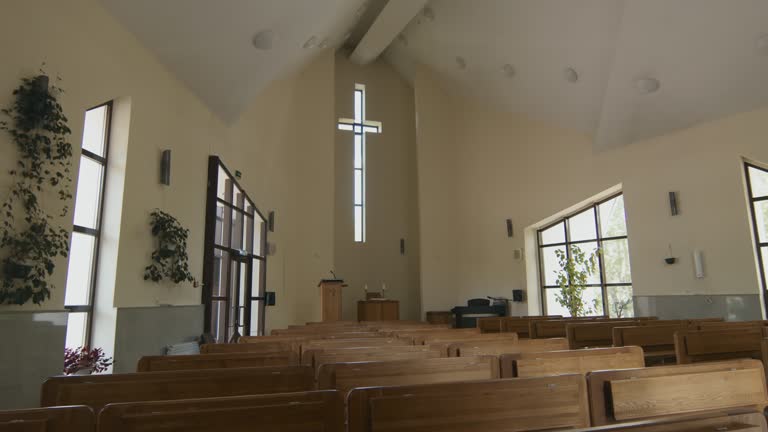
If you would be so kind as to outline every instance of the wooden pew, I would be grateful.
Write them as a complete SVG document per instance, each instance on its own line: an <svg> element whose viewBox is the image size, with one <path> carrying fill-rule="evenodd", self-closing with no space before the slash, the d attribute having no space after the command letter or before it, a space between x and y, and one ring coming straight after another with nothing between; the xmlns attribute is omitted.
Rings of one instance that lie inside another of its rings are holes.
<svg viewBox="0 0 768 432"><path fill-rule="evenodd" d="M107 403L182 399L279 393L314 390L314 372L312 367L294 367L276 367L159 372L93 375L89 376L60 376L52 377L45 381L42 388L41 406L86 405L98 412Z"/></svg>
<svg viewBox="0 0 768 432"><path fill-rule="evenodd" d="M468 341L484 341L488 340L499 341L506 341L517 342L519 337L514 333L504 333L492 334L474 334L470 335L464 334L431 334L418 336L413 339L415 345L428 345L435 349L440 350L444 356L448 356L448 350L450 345L454 343Z"/></svg>
<svg viewBox="0 0 768 432"><path fill-rule="evenodd" d="M383 337L385 336L380 333L375 331L337 331L333 329L298 329L296 330L273 330L272 334L276 336L289 336L321 339L322 338L330 339L337 338L349 339L354 338Z"/></svg>
<svg viewBox="0 0 768 432"><path fill-rule="evenodd" d="M675 347L675 353L678 364L682 364L740 358L749 358L762 359L762 346L763 330L759 327L749 326L735 329L731 327L723 330L708 329L704 330L677 330L674 335Z"/></svg>
<svg viewBox="0 0 768 432"><path fill-rule="evenodd" d="M624 346L639 346L643 349L646 360L646 365L661 364L671 361L675 361L674 335L676 331L684 330L688 328L688 324L671 324L673 325L617 327L612 328L612 336L613 346L619 347Z"/></svg>
<svg viewBox="0 0 768 432"><path fill-rule="evenodd" d="M353 388L358 387L422 384L483 379L492 379L499 378L499 367L498 358L494 356L485 356L481 357L469 357L443 358L356 363L327 363L320 366L318 370L318 389L336 389L341 391L345 394Z"/></svg>
<svg viewBox="0 0 768 432"><path fill-rule="evenodd" d="M567 323L612 322L633 321L656 320L656 317L615 318L610 319L595 317L582 317L580 318L554 319L550 320L533 320L529 322L529 338L543 338L566 337L566 327Z"/></svg>
<svg viewBox="0 0 768 432"><path fill-rule="evenodd" d="M448 349L448 355L451 357L457 357L487 355L498 355L525 352L537 352L561 350L568 350L568 341L563 338L552 338L550 339L540 339L498 340L472 341L456 342L451 344Z"/></svg>
<svg viewBox="0 0 768 432"><path fill-rule="evenodd" d="M644 359L642 349L638 347L621 347L617 348L602 348L562 351L538 352L527 352L512 354L505 354L500 357L501 373L503 378L545 376L563 374L585 374L592 371L610 369L619 369L644 367Z"/></svg>
<svg viewBox="0 0 768 432"><path fill-rule="evenodd" d="M584 376L570 375L552 377L494 380L386 387L358 388L351 391L348 398L348 432L396 431L403 432L439 431L444 432L475 431L499 431L548 430L586 427L590 425Z"/></svg>
<svg viewBox="0 0 768 432"><path fill-rule="evenodd" d="M503 324L502 324L504 317L481 317L476 319L476 323L477 327L481 333L499 333L503 332Z"/></svg>
<svg viewBox="0 0 768 432"><path fill-rule="evenodd" d="M310 362L305 364L317 368L323 364L330 363L339 363L383 361L436 358L444 357L440 351L424 345L420 346L407 345L409 346L372 347L310 350L305 353Z"/></svg>
<svg viewBox="0 0 768 432"><path fill-rule="evenodd" d="M298 432L339 431L344 430L344 403L338 392L326 390L284 394L197 399L186 400L108 404L99 415L99 432L134 432L156 430L171 432L178 432L224 430L228 432L259 430L271 432L284 431Z"/></svg>
<svg viewBox="0 0 768 432"><path fill-rule="evenodd" d="M200 350L201 354L220 354L243 353L281 353L291 351L300 354L301 343L297 341L264 341L266 342L248 343L233 343L205 344L201 345Z"/></svg>
<svg viewBox="0 0 768 432"><path fill-rule="evenodd" d="M475 328L464 328L460 329L416 329L396 330L386 333L387 338L388 336L412 340L419 337L429 334L434 335L444 334L449 335L459 334L470 335L475 335L480 334L479 329Z"/></svg>
<svg viewBox="0 0 768 432"><path fill-rule="evenodd" d="M313 365L314 361L313 357L315 352L325 349L359 348L368 347L408 346L413 346L412 341L406 339L392 338L363 338L361 339L332 339L312 340L304 342L301 346L301 364L308 365Z"/></svg>
<svg viewBox="0 0 768 432"><path fill-rule="evenodd" d="M67 406L62 407L38 408L0 411L0 432L91 432L95 431L96 420L93 411L85 406Z"/></svg>
<svg viewBox="0 0 768 432"><path fill-rule="evenodd" d="M575 430L572 432L736 432L768 432L768 427L765 416L760 412L749 409L728 411L728 413L718 412L710 412L702 414L689 414L685 415L679 414L667 417L636 421Z"/></svg>
<svg viewBox="0 0 768 432"><path fill-rule="evenodd" d="M628 326L639 325L640 321L607 321L603 322L568 322L565 327L570 350L574 349L602 347L609 347L613 345L613 339L612 332L613 328L620 326Z"/></svg>
<svg viewBox="0 0 768 432"><path fill-rule="evenodd" d="M587 374L592 422L594 426L678 414L742 408L762 410L768 400L762 363L755 360L733 360L729 361L620 370L598 371Z"/></svg>
<svg viewBox="0 0 768 432"><path fill-rule="evenodd" d="M505 317L502 321L502 332L512 332L517 333L520 338L530 338L530 321L541 320L562 319L562 316L556 315L550 315L548 316L539 316L517 317Z"/></svg>
<svg viewBox="0 0 768 432"><path fill-rule="evenodd" d="M209 354L169 356L144 356L138 361L137 372L145 372L226 368L260 367L271 366L298 366L300 357L293 351L286 351L277 353L256 353L252 352L244 353Z"/></svg>

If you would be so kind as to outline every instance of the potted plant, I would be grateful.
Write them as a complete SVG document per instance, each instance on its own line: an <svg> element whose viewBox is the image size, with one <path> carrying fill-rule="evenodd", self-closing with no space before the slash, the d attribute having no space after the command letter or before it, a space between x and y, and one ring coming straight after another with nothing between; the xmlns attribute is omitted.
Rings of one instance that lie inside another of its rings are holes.
<svg viewBox="0 0 768 432"><path fill-rule="evenodd" d="M99 373L107 370L108 367L113 364L112 358L107 357L101 348L90 349L87 347L80 347L75 349L69 348L65 348L64 368L63 371L65 375L89 375L93 373Z"/></svg>
<svg viewBox="0 0 768 432"><path fill-rule="evenodd" d="M18 159L9 173L13 179L8 195L0 208L2 219L0 226L0 249L3 257L0 261L0 304L24 304L30 301L40 304L49 297L54 286L48 279L54 272L57 257L67 257L69 242L69 231L56 224L50 212L53 207L48 203L44 209L41 203L51 193L61 201L67 202L72 198L70 168L73 147L68 141L71 132L57 98L62 90L50 82L50 78L42 70L39 75L22 79L20 86L13 91L14 98L10 107L0 110L5 119L0 121L0 130L8 133L16 147ZM69 209L65 202L58 211L58 217L65 217Z"/></svg>
<svg viewBox="0 0 768 432"><path fill-rule="evenodd" d="M590 305L583 297L589 277L596 273L598 260L599 249L589 255L574 244L571 248L570 257L565 250L555 250L560 268L557 274L557 282L561 289L554 296L559 305L567 309L572 317L579 317L597 313L599 309L596 298Z"/></svg>
<svg viewBox="0 0 768 432"><path fill-rule="evenodd" d="M167 278L177 284L186 281L196 284L196 280L189 271L187 248L187 242L189 230L183 227L177 219L171 215L156 208L151 214L151 219L150 223L152 236L157 239L157 246L151 255L152 263L145 268L144 280L151 280L157 283Z"/></svg>

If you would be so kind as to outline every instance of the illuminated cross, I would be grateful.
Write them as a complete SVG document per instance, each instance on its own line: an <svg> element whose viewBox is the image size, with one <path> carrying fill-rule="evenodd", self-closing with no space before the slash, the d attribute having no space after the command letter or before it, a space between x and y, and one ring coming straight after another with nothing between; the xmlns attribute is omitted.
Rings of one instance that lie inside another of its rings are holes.
<svg viewBox="0 0 768 432"><path fill-rule="evenodd" d="M361 84L356 84L354 95L354 119L340 118L338 125L339 130L354 131L354 156L353 161L354 177L354 193L353 197L354 211L354 242L365 242L366 196L365 183L366 133L382 133L382 122L365 120L365 86Z"/></svg>

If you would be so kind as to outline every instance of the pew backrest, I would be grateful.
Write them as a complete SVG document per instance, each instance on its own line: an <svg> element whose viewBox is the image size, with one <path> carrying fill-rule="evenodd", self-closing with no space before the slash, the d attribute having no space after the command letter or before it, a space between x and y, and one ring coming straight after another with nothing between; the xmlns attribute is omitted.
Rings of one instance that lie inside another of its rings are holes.
<svg viewBox="0 0 768 432"><path fill-rule="evenodd" d="M591 428L575 430L571 432L726 432L730 431L747 432L768 432L765 415L753 409L738 409L726 413L714 412L699 414L678 414L668 417L634 421L609 425L598 426Z"/></svg>
<svg viewBox="0 0 768 432"><path fill-rule="evenodd" d="M690 330L677 330L674 335L675 347L675 353L678 364L684 364L705 361L713 361L740 358L749 358L762 359L762 327L743 327L736 329L732 328L722 329Z"/></svg>
<svg viewBox="0 0 768 432"><path fill-rule="evenodd" d="M424 345L419 346L407 345L408 346L374 347L312 350L305 353L305 357L311 358L311 366L317 368L326 363L340 363L382 361L435 358L444 357L440 351Z"/></svg>
<svg viewBox="0 0 768 432"><path fill-rule="evenodd" d="M631 326L627 327L621 326L612 328L612 335L613 345L618 347L625 346L639 346L643 348L646 358L655 358L659 359L670 358L674 358L674 335L676 331L687 329L687 324L676 324L653 326Z"/></svg>
<svg viewBox="0 0 768 432"><path fill-rule="evenodd" d="M350 390L357 387L423 384L482 379L494 379L499 378L499 367L498 358L494 356L474 357L440 358L411 360L401 360L377 362L343 363L327 363L320 366L318 370L318 389L336 389L341 391L345 394Z"/></svg>
<svg viewBox="0 0 768 432"><path fill-rule="evenodd" d="M64 406L60 407L39 408L0 411L0 432L34 431L55 432L94 432L96 423L94 412L86 406Z"/></svg>
<svg viewBox="0 0 768 432"><path fill-rule="evenodd" d="M209 369L226 368L260 367L275 366L295 366L299 364L299 357L295 351L286 351L277 353L273 352L263 353L256 352L189 355L167 356L144 356L138 361L137 372L144 372Z"/></svg>
<svg viewBox="0 0 768 432"><path fill-rule="evenodd" d="M45 381L42 389L41 406L87 405L97 412L107 403L166 400L294 392L314 390L314 372L312 367L294 367L276 367L159 372L96 375L88 376L60 376L52 377Z"/></svg>
<svg viewBox="0 0 768 432"><path fill-rule="evenodd" d="M563 374L585 374L592 371L611 369L640 368L645 366L642 349L638 347L620 347L616 348L602 348L560 351L515 353L500 356L501 372L503 378L545 376Z"/></svg>
<svg viewBox="0 0 768 432"><path fill-rule="evenodd" d="M267 395L213 398L169 401L108 404L99 415L99 432L133 432L153 430L172 431L198 431L225 430L229 432L252 431L255 427L260 431L288 431L295 432L340 431L344 429L344 408L343 401L338 392L330 390Z"/></svg>
<svg viewBox="0 0 768 432"><path fill-rule="evenodd" d="M619 322L613 321L599 322L587 323L571 322L566 324L566 337L568 341L570 349L590 348L599 347L608 347L613 346L613 339L612 332L613 328L620 326L639 325L640 321L623 321Z"/></svg>
<svg viewBox="0 0 768 432"><path fill-rule="evenodd" d="M303 357L306 352L310 350L325 349L325 348L332 349L343 348L366 347L404 346L413 345L410 340L395 338L383 338L338 339L333 339L313 340L303 343L301 348Z"/></svg>
<svg viewBox="0 0 768 432"><path fill-rule="evenodd" d="M764 371L761 362L754 360L734 360L727 361L618 370L598 371L587 374L592 425L601 425L666 415L743 407L748 408L760 405L761 411L767 397Z"/></svg>
<svg viewBox="0 0 768 432"><path fill-rule="evenodd" d="M563 338L551 338L549 339L530 339L508 340L502 339L496 340L464 341L452 343L448 349L448 356L453 357L488 355L497 355L518 353L525 352L539 352L561 350L568 350L568 341Z"/></svg>
<svg viewBox="0 0 768 432"><path fill-rule="evenodd" d="M295 352L299 355L300 351L301 343L297 341L292 342L286 341L270 341L266 342L240 343L203 344L200 348L201 354L219 354L242 353L281 353L291 351Z"/></svg>
<svg viewBox="0 0 768 432"><path fill-rule="evenodd" d="M348 396L348 410L349 432L395 431L403 432L418 431L445 431L449 432L490 430L503 432L512 431L582 428L590 425L585 381L583 376L571 375L552 377L524 379L494 380L386 387L356 388Z"/></svg>

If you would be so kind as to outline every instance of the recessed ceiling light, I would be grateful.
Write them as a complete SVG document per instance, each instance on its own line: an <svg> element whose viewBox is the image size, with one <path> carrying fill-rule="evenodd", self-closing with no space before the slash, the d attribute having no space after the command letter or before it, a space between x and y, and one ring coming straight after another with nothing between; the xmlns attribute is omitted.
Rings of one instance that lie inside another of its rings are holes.
<svg viewBox="0 0 768 432"><path fill-rule="evenodd" d="M264 30L255 34L252 39L252 43L255 48L263 50L269 50L272 48L274 39L274 33L270 30Z"/></svg>
<svg viewBox="0 0 768 432"><path fill-rule="evenodd" d="M644 94L648 94L653 93L659 90L661 85L660 81L658 79L650 77L643 77L635 80L635 86L637 90Z"/></svg>
<svg viewBox="0 0 768 432"><path fill-rule="evenodd" d="M569 67L564 69L563 74L564 79L568 82L572 83L576 83L579 79L579 75L577 71L573 68Z"/></svg>
<svg viewBox="0 0 768 432"><path fill-rule="evenodd" d="M317 45L317 39L315 36L311 36L303 45L303 48L306 49L315 48Z"/></svg>
<svg viewBox="0 0 768 432"><path fill-rule="evenodd" d="M501 69L505 76L511 78L515 76L516 72L515 68L510 64L504 64Z"/></svg>
<svg viewBox="0 0 768 432"><path fill-rule="evenodd" d="M463 57L459 56L458 55L455 59L457 67L462 70L465 69L466 69L467 65L466 61Z"/></svg>
<svg viewBox="0 0 768 432"><path fill-rule="evenodd" d="M764 55L768 56L768 34L763 34L758 37L758 38L756 42L756 49L758 53Z"/></svg>

